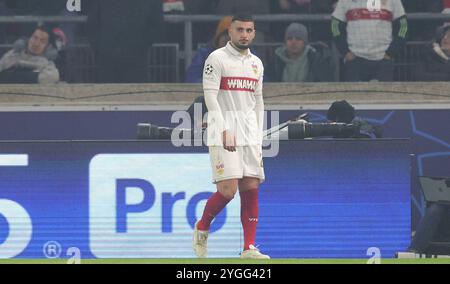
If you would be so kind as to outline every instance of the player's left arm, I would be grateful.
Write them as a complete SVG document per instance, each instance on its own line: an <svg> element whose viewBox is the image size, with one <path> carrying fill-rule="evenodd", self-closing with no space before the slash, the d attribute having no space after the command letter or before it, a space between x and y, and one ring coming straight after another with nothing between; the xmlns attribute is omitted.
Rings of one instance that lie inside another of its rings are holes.
<svg viewBox="0 0 450 284"><path fill-rule="evenodd" d="M261 135L261 141L262 141L264 122L264 110L263 89L263 83L264 71L263 66L261 63L262 68L257 87L255 93L255 98L256 102L255 107L254 109L257 117L258 126L259 130L259 135Z"/></svg>
<svg viewBox="0 0 450 284"><path fill-rule="evenodd" d="M400 0L394 1L393 16L394 19L392 25L392 30L393 32L392 37L392 41L385 54L391 58L395 57L399 53L401 49L405 44L408 30L408 24L406 15L402 4Z"/></svg>

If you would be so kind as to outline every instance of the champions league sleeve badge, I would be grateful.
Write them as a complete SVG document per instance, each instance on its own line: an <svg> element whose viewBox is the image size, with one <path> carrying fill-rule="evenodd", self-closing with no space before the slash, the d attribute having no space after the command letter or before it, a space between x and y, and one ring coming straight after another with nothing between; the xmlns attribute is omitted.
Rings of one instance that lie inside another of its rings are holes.
<svg viewBox="0 0 450 284"><path fill-rule="evenodd" d="M212 65L211 64L207 64L205 67L204 73L207 75L211 75L213 73L214 69Z"/></svg>

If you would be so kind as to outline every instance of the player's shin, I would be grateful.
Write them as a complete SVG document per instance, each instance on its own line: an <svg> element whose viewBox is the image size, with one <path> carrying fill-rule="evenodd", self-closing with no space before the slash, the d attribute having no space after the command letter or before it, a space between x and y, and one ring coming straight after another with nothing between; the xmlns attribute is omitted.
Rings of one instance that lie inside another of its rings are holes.
<svg viewBox="0 0 450 284"><path fill-rule="evenodd" d="M201 219L198 223L197 228L200 230L205 231L209 231L210 226L213 220L226 206L229 203L230 199L225 198L220 192L216 192L209 198L206 205Z"/></svg>
<svg viewBox="0 0 450 284"><path fill-rule="evenodd" d="M250 245L255 245L256 232L258 220L258 189L251 189L253 190L243 191L240 192L241 204L241 220L243 228L244 234L244 250L248 250Z"/></svg>

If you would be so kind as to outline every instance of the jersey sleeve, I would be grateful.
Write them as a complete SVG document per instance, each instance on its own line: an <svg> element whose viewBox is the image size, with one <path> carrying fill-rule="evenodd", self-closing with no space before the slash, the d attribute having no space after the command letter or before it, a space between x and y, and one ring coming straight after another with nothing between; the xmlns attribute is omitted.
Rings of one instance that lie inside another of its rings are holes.
<svg viewBox="0 0 450 284"><path fill-rule="evenodd" d="M264 109L263 92L263 88L264 68L262 62L260 65L262 70L259 78L257 87L255 93L255 111L257 118L258 126L259 130L258 135L260 135L259 140L262 141L262 136L264 128Z"/></svg>
<svg viewBox="0 0 450 284"><path fill-rule="evenodd" d="M255 96L262 96L263 90L263 85L264 71L264 67L262 63L262 62L259 63L261 72L259 75L258 83L255 92Z"/></svg>
<svg viewBox="0 0 450 284"><path fill-rule="evenodd" d="M220 89L221 77L221 65L220 61L218 57L215 53L212 53L207 59L204 66L203 75L203 88L205 91L209 90L213 90L217 91Z"/></svg>
<svg viewBox="0 0 450 284"><path fill-rule="evenodd" d="M205 102L208 110L208 137L207 142L208 146L219 146L223 145L222 136L222 132L228 129L226 122L222 114L222 111L218 101L218 93L219 93L222 74L221 67L221 63L214 53L207 58L203 72L203 86Z"/></svg>

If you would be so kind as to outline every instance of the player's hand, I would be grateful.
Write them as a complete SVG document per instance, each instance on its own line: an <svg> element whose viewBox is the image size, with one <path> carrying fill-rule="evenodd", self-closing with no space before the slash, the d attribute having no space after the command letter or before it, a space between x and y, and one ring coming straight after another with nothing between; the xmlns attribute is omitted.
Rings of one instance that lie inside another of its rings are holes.
<svg viewBox="0 0 450 284"><path fill-rule="evenodd" d="M234 135L229 131L225 131L227 130L223 131L222 136L224 149L231 152L235 152L236 150L236 139Z"/></svg>
<svg viewBox="0 0 450 284"><path fill-rule="evenodd" d="M344 61L347 62L353 61L356 57L355 54L350 51L345 55Z"/></svg>
<svg viewBox="0 0 450 284"><path fill-rule="evenodd" d="M387 54L385 54L384 57L385 60L391 60L392 58Z"/></svg>

